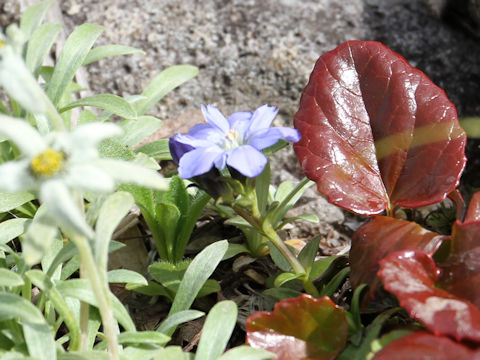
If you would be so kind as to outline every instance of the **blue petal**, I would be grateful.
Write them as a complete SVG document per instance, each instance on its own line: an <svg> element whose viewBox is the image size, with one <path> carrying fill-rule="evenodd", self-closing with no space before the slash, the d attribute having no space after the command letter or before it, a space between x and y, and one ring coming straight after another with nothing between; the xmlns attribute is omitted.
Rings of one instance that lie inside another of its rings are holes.
<svg viewBox="0 0 480 360"><path fill-rule="evenodd" d="M230 129L235 129L241 138L243 139L249 125L252 114L251 112L243 111L239 111L241 112L236 112L230 115L228 119L229 125L230 125Z"/></svg>
<svg viewBox="0 0 480 360"><path fill-rule="evenodd" d="M207 140L211 142L219 144L225 139L225 134L216 127L212 126L208 124L197 124L190 129L187 134L197 139L202 139Z"/></svg>
<svg viewBox="0 0 480 360"><path fill-rule="evenodd" d="M203 147L192 150L186 153L180 158L178 171L181 178L185 179L189 179L207 172L212 168L217 157L221 156L224 150L217 146L211 146L209 147Z"/></svg>
<svg viewBox="0 0 480 360"><path fill-rule="evenodd" d="M292 142L296 142L300 140L301 136L299 132L296 129L284 127L276 127L256 132L252 137L247 140L247 143L252 146L258 150L264 149L277 143L281 139L283 139Z"/></svg>
<svg viewBox="0 0 480 360"><path fill-rule="evenodd" d="M229 152L225 151L219 156L218 156L214 162L215 167L220 170L224 169L226 165L226 162Z"/></svg>
<svg viewBox="0 0 480 360"><path fill-rule="evenodd" d="M195 148L189 145L185 144L184 144L175 140L175 137L173 137L169 139L169 149L172 156L173 161L177 164L179 164L180 159L185 153L190 151L194 149Z"/></svg>
<svg viewBox="0 0 480 360"><path fill-rule="evenodd" d="M197 138L187 134L178 133L173 137L174 141L182 143L186 145L190 145L194 148L201 147L206 147L214 145L214 143L210 141L205 139Z"/></svg>
<svg viewBox="0 0 480 360"><path fill-rule="evenodd" d="M208 106L201 105L201 109L204 116L208 124L215 127L221 131L226 135L229 131L229 125L227 120L221 112L215 107L211 105L206 105Z"/></svg>
<svg viewBox="0 0 480 360"><path fill-rule="evenodd" d="M246 138L250 137L254 132L265 129L269 128L271 125L278 112L278 108L268 105L264 105L255 110L255 111L252 115L250 125L246 133Z"/></svg>
<svg viewBox="0 0 480 360"><path fill-rule="evenodd" d="M256 149L249 145L243 145L232 150L227 159L227 164L232 167L238 171L243 175L249 177L255 177L259 175L263 170L267 162L266 156Z"/></svg>

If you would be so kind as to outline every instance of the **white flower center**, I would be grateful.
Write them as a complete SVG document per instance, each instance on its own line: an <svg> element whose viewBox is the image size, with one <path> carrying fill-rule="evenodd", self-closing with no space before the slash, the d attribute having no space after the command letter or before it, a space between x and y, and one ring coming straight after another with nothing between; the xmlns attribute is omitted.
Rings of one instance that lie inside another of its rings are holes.
<svg viewBox="0 0 480 360"><path fill-rule="evenodd" d="M232 149L240 146L241 145L239 141L239 134L237 130L233 128L225 135L226 142L225 140L224 144L224 148L228 150L228 149Z"/></svg>

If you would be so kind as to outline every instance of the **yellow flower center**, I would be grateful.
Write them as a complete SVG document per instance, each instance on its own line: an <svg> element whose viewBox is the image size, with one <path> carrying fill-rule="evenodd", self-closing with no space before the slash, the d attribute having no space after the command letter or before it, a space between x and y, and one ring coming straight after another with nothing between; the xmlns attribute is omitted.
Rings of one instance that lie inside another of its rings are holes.
<svg viewBox="0 0 480 360"><path fill-rule="evenodd" d="M2 40L0 38L0 48L6 46L6 43Z"/></svg>
<svg viewBox="0 0 480 360"><path fill-rule="evenodd" d="M59 172L62 168L64 160L64 155L62 152L58 152L48 147L44 152L37 155L32 159L31 164L31 168L34 174L39 176L50 177L54 175Z"/></svg>
<svg viewBox="0 0 480 360"><path fill-rule="evenodd" d="M238 135L239 135L237 131L236 130L232 128L226 136L227 139L232 142L237 139Z"/></svg>

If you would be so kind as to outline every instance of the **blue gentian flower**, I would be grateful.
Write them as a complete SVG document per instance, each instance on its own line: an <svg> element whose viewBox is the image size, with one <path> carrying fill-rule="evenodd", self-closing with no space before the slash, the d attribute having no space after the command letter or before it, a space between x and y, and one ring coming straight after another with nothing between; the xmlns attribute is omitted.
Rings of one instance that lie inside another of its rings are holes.
<svg viewBox="0 0 480 360"><path fill-rule="evenodd" d="M211 105L202 105L201 109L207 123L194 125L187 134L177 134L169 140L169 145L173 160L180 166L178 170L180 178L189 179L208 172L215 166L219 170L224 169L227 165L247 177L256 177L262 172L267 162L267 157L260 151L275 144L281 139L293 142L300 141L300 134L296 129L283 127L269 128L278 112L276 107L265 105L252 112L236 112L230 115L227 120L217 108Z"/></svg>

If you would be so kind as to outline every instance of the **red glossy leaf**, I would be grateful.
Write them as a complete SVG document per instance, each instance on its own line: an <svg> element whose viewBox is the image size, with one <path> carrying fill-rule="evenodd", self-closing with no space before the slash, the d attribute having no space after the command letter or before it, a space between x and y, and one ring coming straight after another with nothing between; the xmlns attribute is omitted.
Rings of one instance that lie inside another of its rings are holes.
<svg viewBox="0 0 480 360"><path fill-rule="evenodd" d="M247 332L246 341L252 347L265 349L276 354L278 360L298 360L303 359L320 360L333 359L345 346L347 337L348 327L343 309L338 307L327 297L315 299L308 295L303 295L296 298L287 299L276 303L273 312L256 312L248 318L246 328Z"/></svg>
<svg viewBox="0 0 480 360"><path fill-rule="evenodd" d="M469 223L469 222L480 221L480 192L477 192L472 196L464 222Z"/></svg>
<svg viewBox="0 0 480 360"><path fill-rule="evenodd" d="M373 360L413 360L424 359L447 360L455 359L456 360L480 360L480 351L474 351L464 345L457 343L446 337L438 337L425 332L418 332L398 339L390 343L376 354Z"/></svg>
<svg viewBox="0 0 480 360"><path fill-rule="evenodd" d="M305 176L317 182L318 191L327 197L330 202L356 213L369 215L376 214L394 206L419 207L443 200L457 185L466 160L464 154L466 135L459 125L456 110L442 89L436 86L425 74L411 66L404 58L380 43L371 41L349 41L320 57L316 64L301 98L299 110L295 116L295 126L303 136L294 146Z"/></svg>
<svg viewBox="0 0 480 360"><path fill-rule="evenodd" d="M439 283L444 289L471 302L480 308L480 193L476 193L471 200L464 223L456 222L453 227L450 255L446 262L441 264L442 274Z"/></svg>
<svg viewBox="0 0 480 360"><path fill-rule="evenodd" d="M373 296L377 288L381 282L376 274L379 268L379 261L392 252L407 249L420 249L432 254L447 237L427 230L415 223L383 216L375 216L371 221L358 229L352 237L352 246L350 252L349 260L351 268L351 281L353 286L356 287L363 283L368 285L368 294L365 298L366 301Z"/></svg>
<svg viewBox="0 0 480 360"><path fill-rule="evenodd" d="M438 277L439 269L435 264L431 256L419 250L404 250L392 253L380 262L380 269L378 273L382 280L385 288L396 296L401 306L407 310L411 317L416 319L422 323L432 332L436 335L443 335L450 336L458 340L469 340L480 342L480 311L471 303L444 290L437 288L435 283Z"/></svg>

